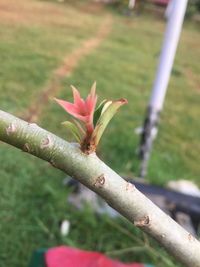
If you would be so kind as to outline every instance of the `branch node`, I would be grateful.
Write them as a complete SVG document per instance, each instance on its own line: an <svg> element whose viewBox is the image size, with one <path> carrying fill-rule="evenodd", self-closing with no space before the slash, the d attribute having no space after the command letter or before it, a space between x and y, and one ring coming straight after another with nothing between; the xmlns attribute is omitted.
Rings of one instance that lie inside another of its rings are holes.
<svg viewBox="0 0 200 267"><path fill-rule="evenodd" d="M22 149L24 152L30 153L31 150L29 144L27 143L25 143Z"/></svg>
<svg viewBox="0 0 200 267"><path fill-rule="evenodd" d="M6 131L7 135L11 135L10 134L15 132L16 130L16 128L15 124L11 123L6 129Z"/></svg>
<svg viewBox="0 0 200 267"><path fill-rule="evenodd" d="M195 241L195 237L190 233L188 235L188 240L192 242L193 241Z"/></svg>
<svg viewBox="0 0 200 267"><path fill-rule="evenodd" d="M125 190L128 191L134 191L135 187L136 186L129 182L126 182L126 186Z"/></svg>
<svg viewBox="0 0 200 267"><path fill-rule="evenodd" d="M53 141L49 135L48 136L42 139L40 145L40 147L41 149L48 148L52 147L53 143Z"/></svg>
<svg viewBox="0 0 200 267"><path fill-rule="evenodd" d="M148 215L146 216L145 216L139 220L134 222L134 225L138 227L143 227L151 225L150 224L150 219Z"/></svg>
<svg viewBox="0 0 200 267"><path fill-rule="evenodd" d="M94 184L95 187L102 187L105 183L105 178L104 174L100 174L102 175L98 176Z"/></svg>

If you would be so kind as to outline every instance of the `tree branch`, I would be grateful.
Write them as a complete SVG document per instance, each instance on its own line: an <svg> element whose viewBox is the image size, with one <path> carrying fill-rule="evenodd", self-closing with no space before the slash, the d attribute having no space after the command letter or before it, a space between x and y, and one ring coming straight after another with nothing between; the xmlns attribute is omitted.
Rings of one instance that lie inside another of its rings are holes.
<svg viewBox="0 0 200 267"><path fill-rule="evenodd" d="M193 267L200 267L200 243L191 234L186 231L167 215L163 212L131 184L127 182L106 165L94 154L86 155L81 152L78 146L67 142L34 124L26 122L7 113L0 110L0 140L18 148L33 155L49 162L55 167L63 171L73 177L98 194L112 207L125 217L136 226L156 239L169 253L186 266Z"/></svg>

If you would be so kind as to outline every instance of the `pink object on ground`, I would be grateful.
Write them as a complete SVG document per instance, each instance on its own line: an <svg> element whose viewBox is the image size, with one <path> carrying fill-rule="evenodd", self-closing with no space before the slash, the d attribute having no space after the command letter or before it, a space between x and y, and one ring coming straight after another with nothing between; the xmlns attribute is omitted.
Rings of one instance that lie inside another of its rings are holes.
<svg viewBox="0 0 200 267"><path fill-rule="evenodd" d="M170 0L154 0L154 3L157 4L162 5L166 5L164 6L168 5L169 1Z"/></svg>
<svg viewBox="0 0 200 267"><path fill-rule="evenodd" d="M96 252L84 251L74 248L63 246L59 246L61 247L52 248L47 251L45 255L45 261L47 265L47 267L144 267L144 265L142 264L135 263L129 264L125 264L121 263L118 261L112 260L100 253Z"/></svg>

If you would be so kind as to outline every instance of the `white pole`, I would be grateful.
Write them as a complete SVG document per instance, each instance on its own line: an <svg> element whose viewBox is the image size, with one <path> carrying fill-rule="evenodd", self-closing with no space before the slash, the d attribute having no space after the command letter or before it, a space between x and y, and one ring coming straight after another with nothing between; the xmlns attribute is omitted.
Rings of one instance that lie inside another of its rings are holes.
<svg viewBox="0 0 200 267"><path fill-rule="evenodd" d="M133 9L135 5L135 0L129 0L129 4L128 5L129 9Z"/></svg>
<svg viewBox="0 0 200 267"><path fill-rule="evenodd" d="M157 73L149 106L158 112L162 110L163 105L172 68L179 39L185 13L188 0L173 0L172 7L169 18L165 34L163 46L158 67Z"/></svg>
<svg viewBox="0 0 200 267"><path fill-rule="evenodd" d="M169 19L170 15L171 14L174 2L173 0L169 0L169 2L165 11L165 18L168 19Z"/></svg>
<svg viewBox="0 0 200 267"><path fill-rule="evenodd" d="M164 38L164 40L161 54L152 93L149 104L141 138L140 149L141 164L140 175L142 177L146 176L148 163L153 142L157 128L159 118L159 114L162 110L167 89L172 68L179 39L184 17L186 10L188 0L171 0L170 7L169 17Z"/></svg>

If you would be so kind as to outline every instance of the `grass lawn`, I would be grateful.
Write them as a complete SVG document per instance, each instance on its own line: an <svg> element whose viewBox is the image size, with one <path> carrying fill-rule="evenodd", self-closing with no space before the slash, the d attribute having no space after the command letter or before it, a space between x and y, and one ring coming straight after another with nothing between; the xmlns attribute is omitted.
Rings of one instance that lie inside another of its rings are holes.
<svg viewBox="0 0 200 267"><path fill-rule="evenodd" d="M90 250L97 250L127 261L137 261L153 263L157 266L168 267L177 266L154 241L150 240L122 218L112 222L108 217L97 217L88 206L82 211L78 211L66 202L69 191L62 182L65 175L48 164L6 145L0 143L0 266L15 267L26 267L33 250L40 247L49 247L64 244ZM61 98L72 99L69 85L73 84L79 88L85 97L92 83L96 80L99 99L108 98L115 99L123 97L129 99L129 104L124 106L110 125L103 138L98 151L100 157L109 165L121 174L130 176L137 175L139 163L136 154L139 138L133 130L142 124L145 110L154 78L164 30L164 21L148 16L126 18L111 12L113 28L110 34L94 52L80 60L79 64L70 77L63 80L56 97ZM45 88L52 76L54 70L62 65L63 59L82 44L86 40L94 35L109 11L102 9L96 10L88 6L87 1L73 4L59 3L53 1L21 0L19 2L0 0L1 9L0 14L0 108L4 110L20 116L26 114L28 108ZM195 25L185 23L170 83L164 110L162 114L158 137L156 140L149 167L148 180L154 183L163 185L170 179L190 179L200 185L198 178L200 170L199 162L200 158L200 125L199 121L200 113L199 105L200 99L199 77L200 67L199 63L200 53L199 47L200 37L199 31ZM38 124L66 139L72 138L59 123L69 118L64 111L50 99L39 119ZM64 219L70 219L71 229L69 236L63 238L59 232L59 222Z"/></svg>

